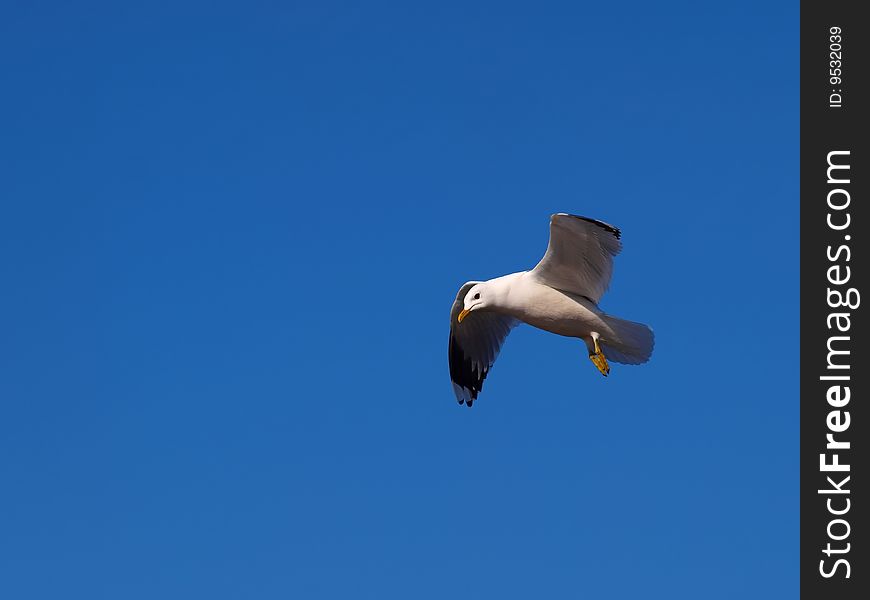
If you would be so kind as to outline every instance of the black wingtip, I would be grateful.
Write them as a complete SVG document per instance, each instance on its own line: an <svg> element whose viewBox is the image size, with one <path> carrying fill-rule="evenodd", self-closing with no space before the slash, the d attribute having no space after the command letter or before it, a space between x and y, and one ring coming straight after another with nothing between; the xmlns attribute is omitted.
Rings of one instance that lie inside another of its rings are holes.
<svg viewBox="0 0 870 600"><path fill-rule="evenodd" d="M594 224L614 235L617 239L621 239L621 233L620 229L614 226L599 220L594 219L578 215L570 214L567 216L569 216Z"/></svg>
<svg viewBox="0 0 870 600"><path fill-rule="evenodd" d="M457 398L460 404L464 403L470 407L482 389L484 381L488 373L488 367L478 371L471 358L465 355L451 332L449 343L449 355L448 360L451 380L453 384L467 393L463 399L463 395L457 394Z"/></svg>
<svg viewBox="0 0 870 600"><path fill-rule="evenodd" d="M470 408L477 396L477 393L471 390L464 389L463 391L468 393L470 397L466 398L463 396L457 396L457 401L459 405L465 405Z"/></svg>

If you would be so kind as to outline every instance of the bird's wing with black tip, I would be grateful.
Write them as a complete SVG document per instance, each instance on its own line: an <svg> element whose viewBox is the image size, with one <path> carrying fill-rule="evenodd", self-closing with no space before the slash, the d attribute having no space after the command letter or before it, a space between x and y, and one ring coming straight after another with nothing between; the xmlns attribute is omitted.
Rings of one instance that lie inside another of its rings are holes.
<svg viewBox="0 0 870 600"><path fill-rule="evenodd" d="M555 289L587 297L597 304L609 286L613 269L613 259L622 249L619 229L604 222L584 217L559 213L551 216L549 245L543 258L530 272L542 283Z"/></svg>
<svg viewBox="0 0 870 600"><path fill-rule="evenodd" d="M461 323L457 323L457 318L464 305L464 299L469 289L479 282L468 282L461 287L452 306L450 317L450 333L448 353L450 376L455 394L459 403L470 407L482 389L483 383L497 357L505 338L518 321L510 316L488 311L475 311L468 314Z"/></svg>

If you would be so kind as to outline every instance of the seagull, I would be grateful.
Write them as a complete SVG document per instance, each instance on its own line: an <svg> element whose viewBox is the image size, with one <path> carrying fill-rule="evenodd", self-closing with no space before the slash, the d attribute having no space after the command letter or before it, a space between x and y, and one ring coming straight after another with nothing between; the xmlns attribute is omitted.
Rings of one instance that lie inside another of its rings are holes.
<svg viewBox="0 0 870 600"><path fill-rule="evenodd" d="M551 216L549 244L545 255L533 269L502 276L486 281L469 281L461 286L451 309L448 358L451 382L458 402L470 407L477 398L507 336L514 327L522 323L563 336L579 338L584 341L591 361L605 378L611 373L608 361L633 365L648 362L653 350L654 338L652 329L646 325L605 314L597 305L612 279L613 259L622 249L619 228L588 217L559 213Z"/></svg>

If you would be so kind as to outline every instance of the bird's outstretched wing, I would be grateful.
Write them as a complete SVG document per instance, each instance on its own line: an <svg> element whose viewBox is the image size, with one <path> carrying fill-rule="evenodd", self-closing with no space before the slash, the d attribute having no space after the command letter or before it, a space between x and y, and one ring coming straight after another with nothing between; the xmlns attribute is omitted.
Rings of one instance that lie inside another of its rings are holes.
<svg viewBox="0 0 870 600"><path fill-rule="evenodd" d="M589 218L561 213L551 215L549 245L543 258L530 272L542 283L552 288L586 297L597 304L609 286L613 268L613 258L621 251L620 232L618 228L603 222Z"/></svg>
<svg viewBox="0 0 870 600"><path fill-rule="evenodd" d="M479 282L467 282L460 289L453 304L450 315L450 333L448 355L450 375L455 395L459 403L470 407L482 389L483 383L498 354L505 339L512 328L518 324L517 320L509 316L485 310L475 311L467 315L460 324L457 318L464 305L464 299L469 289Z"/></svg>

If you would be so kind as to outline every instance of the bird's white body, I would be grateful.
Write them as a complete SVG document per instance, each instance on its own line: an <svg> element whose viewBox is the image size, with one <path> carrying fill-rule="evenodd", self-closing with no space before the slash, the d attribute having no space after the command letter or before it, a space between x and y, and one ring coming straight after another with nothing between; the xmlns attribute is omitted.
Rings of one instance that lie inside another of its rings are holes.
<svg viewBox="0 0 870 600"><path fill-rule="evenodd" d="M524 271L500 277L485 282L488 288L494 291L494 304L491 309L510 315L523 322L540 329L566 337L588 338L594 331L605 337L611 337L612 332L605 321L601 317L602 312L588 298L559 290L537 282L534 274Z"/></svg>

